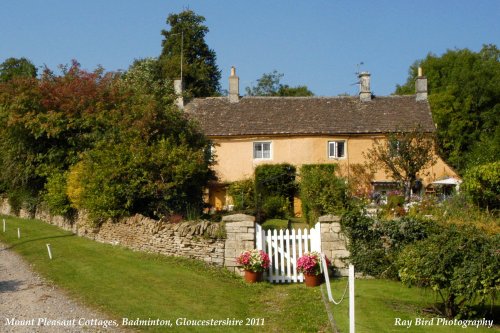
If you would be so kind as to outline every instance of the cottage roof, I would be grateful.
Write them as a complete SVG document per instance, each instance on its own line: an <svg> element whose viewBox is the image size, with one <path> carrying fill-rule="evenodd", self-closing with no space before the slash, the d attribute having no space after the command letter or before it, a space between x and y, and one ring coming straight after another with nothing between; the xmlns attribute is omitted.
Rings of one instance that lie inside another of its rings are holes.
<svg viewBox="0 0 500 333"><path fill-rule="evenodd" d="M432 120L428 101L416 101L415 96L389 96L387 97L374 97L371 101L363 102L357 97L243 97L237 103L232 103L225 97L194 99L185 106L185 110L188 114L199 122L205 134L209 136L283 135L329 135L352 134L384 133L409 130L419 125L426 131L431 132L435 131L435 126Z"/></svg>

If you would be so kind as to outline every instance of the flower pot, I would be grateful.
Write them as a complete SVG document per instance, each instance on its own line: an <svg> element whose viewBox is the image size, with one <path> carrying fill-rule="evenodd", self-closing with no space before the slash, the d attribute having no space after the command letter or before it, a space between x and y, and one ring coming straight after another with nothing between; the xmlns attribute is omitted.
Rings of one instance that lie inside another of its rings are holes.
<svg viewBox="0 0 500 333"><path fill-rule="evenodd" d="M308 287L312 287L319 286L322 282L322 275L316 275L304 274L305 282L306 286Z"/></svg>
<svg viewBox="0 0 500 333"><path fill-rule="evenodd" d="M256 272L245 270L244 277L246 282L250 283L254 283L262 281L262 278L263 272Z"/></svg>

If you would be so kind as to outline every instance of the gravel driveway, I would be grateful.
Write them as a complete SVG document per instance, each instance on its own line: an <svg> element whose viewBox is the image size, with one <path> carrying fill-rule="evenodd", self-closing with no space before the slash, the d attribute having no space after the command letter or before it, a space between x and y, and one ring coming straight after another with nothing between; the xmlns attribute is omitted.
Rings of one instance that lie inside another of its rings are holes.
<svg viewBox="0 0 500 333"><path fill-rule="evenodd" d="M31 332L124 332L131 332L122 328L106 326L111 320L105 316L70 299L60 290L45 281L31 270L28 264L18 255L0 243L0 332Z"/></svg>

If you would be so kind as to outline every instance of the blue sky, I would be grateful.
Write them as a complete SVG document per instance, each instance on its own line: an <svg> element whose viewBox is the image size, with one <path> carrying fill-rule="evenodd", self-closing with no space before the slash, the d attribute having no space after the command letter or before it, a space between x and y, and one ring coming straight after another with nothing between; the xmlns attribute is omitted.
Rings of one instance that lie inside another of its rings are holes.
<svg viewBox="0 0 500 333"><path fill-rule="evenodd" d="M356 78L357 64L362 63L361 70L372 72L372 91L377 95L387 95L393 92L396 85L405 82L409 67L415 60L423 58L430 52L439 55L448 49L463 48L479 51L483 44L493 43L500 47L500 0L367 1L363 0L271 1L207 0L203 1L147 0L2 0L0 15L0 63L10 57L26 57L38 66L46 65L54 70L58 64L68 64L73 59L78 60L85 69L92 70L99 64L108 70L127 69L134 59L159 56L161 49L161 29L168 29L166 18L169 13L176 13L188 8L205 17L210 31L206 38L207 43L217 53L217 63L222 72L222 87L226 89L230 67L234 65L240 78L240 90L255 83L260 76L275 69L284 74L282 82L292 86L304 84L318 96L332 96L343 93L357 94Z"/></svg>

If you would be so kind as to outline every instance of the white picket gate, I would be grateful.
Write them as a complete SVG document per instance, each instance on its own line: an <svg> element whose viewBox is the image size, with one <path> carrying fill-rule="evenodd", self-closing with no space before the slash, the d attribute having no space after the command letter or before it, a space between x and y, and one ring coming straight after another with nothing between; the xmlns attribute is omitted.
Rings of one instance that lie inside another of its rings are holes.
<svg viewBox="0 0 500 333"><path fill-rule="evenodd" d="M320 225L318 222L314 228L308 229L288 230L282 231L270 230L264 231L258 223L256 226L256 248L264 251L269 255L271 263L269 268L265 273L264 278L271 282L281 283L286 282L303 282L303 274L297 272L296 261L305 252L309 252L314 251L321 252L321 240Z"/></svg>

